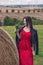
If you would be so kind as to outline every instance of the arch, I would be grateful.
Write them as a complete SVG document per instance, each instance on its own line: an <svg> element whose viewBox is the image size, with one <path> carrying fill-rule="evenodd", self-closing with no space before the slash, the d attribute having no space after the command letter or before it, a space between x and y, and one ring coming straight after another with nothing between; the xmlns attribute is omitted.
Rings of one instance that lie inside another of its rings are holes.
<svg viewBox="0 0 43 65"><path fill-rule="evenodd" d="M34 8L33 13L35 13L35 9Z"/></svg>
<svg viewBox="0 0 43 65"><path fill-rule="evenodd" d="M28 12L32 11L30 10L29 8Z"/></svg>
<svg viewBox="0 0 43 65"><path fill-rule="evenodd" d="M6 8L6 13L8 13L8 10Z"/></svg>
<svg viewBox="0 0 43 65"><path fill-rule="evenodd" d="M0 14L2 12L0 9Z"/></svg>
<svg viewBox="0 0 43 65"><path fill-rule="evenodd" d="M19 9L18 12L19 13L20 13Z"/></svg>
<svg viewBox="0 0 43 65"><path fill-rule="evenodd" d="M15 10L14 9L10 10L12 11L13 14Z"/></svg>
<svg viewBox="0 0 43 65"><path fill-rule="evenodd" d="M40 12L40 9L38 9L37 12Z"/></svg>

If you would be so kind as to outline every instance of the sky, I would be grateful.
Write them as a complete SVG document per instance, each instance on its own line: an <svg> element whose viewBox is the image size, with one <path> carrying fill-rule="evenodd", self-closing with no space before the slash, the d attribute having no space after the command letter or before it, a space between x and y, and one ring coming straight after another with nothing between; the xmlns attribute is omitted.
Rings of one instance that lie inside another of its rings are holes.
<svg viewBox="0 0 43 65"><path fill-rule="evenodd" d="M0 0L0 5L17 5L21 4L22 5L33 4L43 4L43 0Z"/></svg>

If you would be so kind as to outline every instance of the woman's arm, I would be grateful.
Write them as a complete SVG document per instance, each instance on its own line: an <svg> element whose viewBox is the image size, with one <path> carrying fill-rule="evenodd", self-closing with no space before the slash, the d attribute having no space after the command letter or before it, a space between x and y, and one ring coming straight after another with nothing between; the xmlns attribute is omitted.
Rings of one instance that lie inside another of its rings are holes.
<svg viewBox="0 0 43 65"><path fill-rule="evenodd" d="M19 39L21 39L21 31L19 34L18 30L16 33Z"/></svg>

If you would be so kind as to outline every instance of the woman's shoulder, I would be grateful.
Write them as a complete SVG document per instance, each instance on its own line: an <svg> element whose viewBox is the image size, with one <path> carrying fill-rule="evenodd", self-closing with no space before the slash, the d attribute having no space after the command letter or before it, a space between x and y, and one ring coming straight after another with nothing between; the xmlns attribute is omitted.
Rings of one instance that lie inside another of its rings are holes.
<svg viewBox="0 0 43 65"><path fill-rule="evenodd" d="M25 26L21 25L19 28L19 31L20 33Z"/></svg>
<svg viewBox="0 0 43 65"><path fill-rule="evenodd" d="M38 35L38 33L36 29L34 28L33 27L32 34L34 35Z"/></svg>
<svg viewBox="0 0 43 65"><path fill-rule="evenodd" d="M34 27L32 30L33 32L37 32L37 31Z"/></svg>

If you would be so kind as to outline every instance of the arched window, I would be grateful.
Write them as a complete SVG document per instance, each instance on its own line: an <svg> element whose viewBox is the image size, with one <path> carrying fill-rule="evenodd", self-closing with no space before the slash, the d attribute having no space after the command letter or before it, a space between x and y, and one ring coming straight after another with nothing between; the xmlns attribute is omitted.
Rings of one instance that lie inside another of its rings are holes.
<svg viewBox="0 0 43 65"><path fill-rule="evenodd" d="M40 9L38 9L37 12L40 12Z"/></svg>
<svg viewBox="0 0 43 65"><path fill-rule="evenodd" d="M8 13L8 10L6 10L6 13Z"/></svg>
<svg viewBox="0 0 43 65"><path fill-rule="evenodd" d="M18 12L19 13L20 13L19 9Z"/></svg>
<svg viewBox="0 0 43 65"><path fill-rule="evenodd" d="M14 13L14 9L12 9L12 13Z"/></svg>
<svg viewBox="0 0 43 65"><path fill-rule="evenodd" d="M0 12L1 14L1 9Z"/></svg>
<svg viewBox="0 0 43 65"><path fill-rule="evenodd" d="M33 10L33 13L35 13L35 10Z"/></svg>
<svg viewBox="0 0 43 65"><path fill-rule="evenodd" d="M25 13L25 10L23 10L23 13Z"/></svg>
<svg viewBox="0 0 43 65"><path fill-rule="evenodd" d="M43 9L41 9L41 12L43 12Z"/></svg>
<svg viewBox="0 0 43 65"><path fill-rule="evenodd" d="M30 12L30 10L27 11Z"/></svg>

